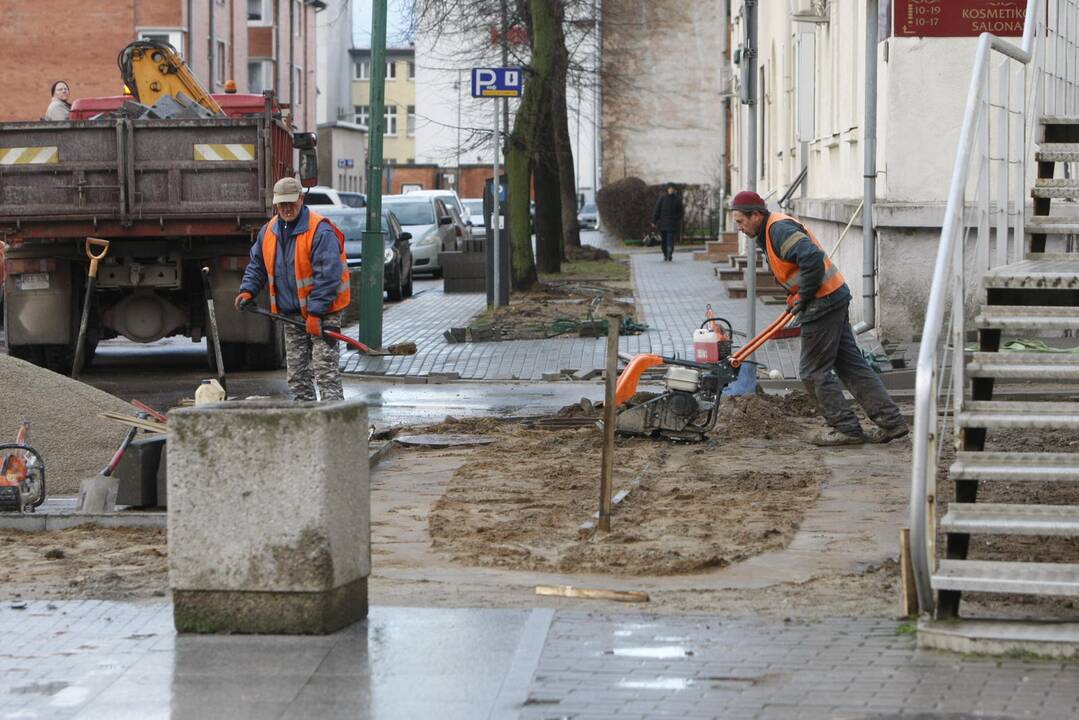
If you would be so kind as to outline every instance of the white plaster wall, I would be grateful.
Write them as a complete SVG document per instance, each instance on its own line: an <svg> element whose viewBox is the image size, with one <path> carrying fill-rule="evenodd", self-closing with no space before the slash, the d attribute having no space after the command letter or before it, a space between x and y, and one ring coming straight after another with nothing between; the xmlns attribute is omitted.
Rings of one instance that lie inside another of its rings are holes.
<svg viewBox="0 0 1079 720"><path fill-rule="evenodd" d="M333 0L326 9L316 14L317 88L317 120L319 124L345 119L351 119L350 84L351 69L349 51L352 40L352 4L347 0Z"/></svg>

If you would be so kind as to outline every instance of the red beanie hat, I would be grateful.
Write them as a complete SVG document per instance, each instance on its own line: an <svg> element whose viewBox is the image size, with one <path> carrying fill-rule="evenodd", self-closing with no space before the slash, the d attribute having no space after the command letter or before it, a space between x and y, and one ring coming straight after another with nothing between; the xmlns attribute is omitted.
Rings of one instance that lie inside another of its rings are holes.
<svg viewBox="0 0 1079 720"><path fill-rule="evenodd" d="M731 209L743 212L751 212L755 211L768 212L765 202L760 195L752 191L741 191L734 196L731 205Z"/></svg>

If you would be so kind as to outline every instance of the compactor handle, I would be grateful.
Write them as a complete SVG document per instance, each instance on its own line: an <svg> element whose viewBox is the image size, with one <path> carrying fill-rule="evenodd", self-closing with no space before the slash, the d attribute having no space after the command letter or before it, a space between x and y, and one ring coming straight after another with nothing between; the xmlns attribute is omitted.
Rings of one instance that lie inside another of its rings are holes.
<svg viewBox="0 0 1079 720"><path fill-rule="evenodd" d="M785 312L762 331L731 357L730 362L731 367L737 368L751 356L756 350L781 329L785 327L794 316L790 312Z"/></svg>

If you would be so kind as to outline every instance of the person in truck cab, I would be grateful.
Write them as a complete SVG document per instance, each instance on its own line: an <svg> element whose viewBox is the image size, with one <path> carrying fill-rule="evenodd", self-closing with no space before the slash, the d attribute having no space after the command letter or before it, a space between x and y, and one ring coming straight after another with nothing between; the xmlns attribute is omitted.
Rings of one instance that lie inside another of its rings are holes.
<svg viewBox="0 0 1079 720"><path fill-rule="evenodd" d="M261 229L253 246L235 303L237 309L254 298L265 286L269 292L271 311L304 320L306 328L285 324L287 378L291 399L301 401L316 401L316 390L323 401L344 399L339 370L339 350L337 341L322 336L323 329L339 331L343 311L350 303L349 276L344 248L345 236L332 222L304 206L301 182L287 176L278 181L273 187L273 203L276 214Z"/></svg>
<svg viewBox="0 0 1079 720"><path fill-rule="evenodd" d="M50 121L64 121L68 120L71 107L69 102L70 90L68 83L62 80L58 80L52 84L50 93L51 95L51 100L43 119Z"/></svg>

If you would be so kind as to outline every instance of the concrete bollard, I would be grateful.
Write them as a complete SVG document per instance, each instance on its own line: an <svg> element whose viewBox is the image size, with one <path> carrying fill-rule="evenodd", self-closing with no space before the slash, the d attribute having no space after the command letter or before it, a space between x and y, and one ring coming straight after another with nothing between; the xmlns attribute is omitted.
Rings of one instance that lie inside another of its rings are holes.
<svg viewBox="0 0 1079 720"><path fill-rule="evenodd" d="M361 402L301 403L257 401L212 404L170 412L167 462L169 571L176 629L180 632L295 634L326 634L364 618L367 612L367 580L370 570L370 519L367 409Z"/></svg>

